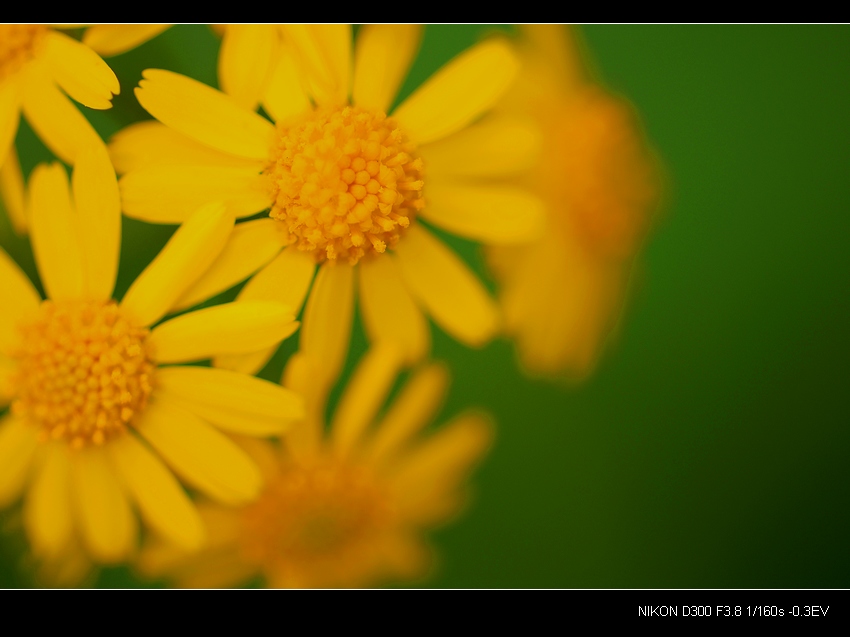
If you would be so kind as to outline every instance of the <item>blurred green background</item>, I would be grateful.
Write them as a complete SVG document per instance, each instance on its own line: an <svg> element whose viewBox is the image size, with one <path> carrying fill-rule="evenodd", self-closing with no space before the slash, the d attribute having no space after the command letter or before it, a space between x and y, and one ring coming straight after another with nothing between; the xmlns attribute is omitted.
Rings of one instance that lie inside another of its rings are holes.
<svg viewBox="0 0 850 637"><path fill-rule="evenodd" d="M633 101L668 172L666 203L636 272L632 300L616 343L609 348L595 376L579 387L526 380L516 368L510 344L501 340L478 352L465 349L435 331L434 355L449 362L455 378L443 417L474 404L493 412L499 424L497 445L475 475L475 500L462 518L432 535L440 557L439 570L423 585L441 587L793 587L850 587L850 467L850 173L850 26L599 26L580 28L606 86ZM178 26L135 51L108 60L122 81L113 111L88 114L104 137L145 115L130 90L146 67L170 68L214 85L218 40L207 27ZM441 65L496 26L428 26L420 56L403 90L408 92ZM119 294L161 247L173 229L126 221ZM20 540L0 539L0 587L30 586L29 574L20 568ZM17 137L25 172L49 155L25 125ZM12 236L4 218L0 223L0 243L32 274L32 259L26 242ZM101 586L139 586L127 569L106 569L95 582ZM263 373L275 379L298 338L292 338ZM482 259L474 245L452 243L479 270ZM364 350L364 338L357 324L348 370Z"/></svg>

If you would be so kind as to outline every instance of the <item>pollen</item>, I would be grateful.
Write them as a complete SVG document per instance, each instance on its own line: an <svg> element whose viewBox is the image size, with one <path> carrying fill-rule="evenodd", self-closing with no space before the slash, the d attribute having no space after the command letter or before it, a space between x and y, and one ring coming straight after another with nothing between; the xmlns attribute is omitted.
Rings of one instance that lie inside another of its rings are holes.
<svg viewBox="0 0 850 637"><path fill-rule="evenodd" d="M280 123L272 162L265 172L271 177L274 200L270 215L284 224L286 239L300 250L314 253L316 261L343 259L354 265L367 254L380 254L394 247L402 234L423 207L423 162L416 156L415 147L393 120L382 113L351 106L336 109L317 109L305 119Z"/></svg>
<svg viewBox="0 0 850 637"><path fill-rule="evenodd" d="M44 36L47 32L47 28L42 25L0 24L0 81L1 81L18 71L25 63L34 58Z"/></svg>
<svg viewBox="0 0 850 637"><path fill-rule="evenodd" d="M259 499L242 511L240 548L244 558L266 570L290 578L309 573L342 574L357 569L357 565L369 560L378 540L390 525L391 513L386 494L369 474L360 469L329 462L310 467L292 465L270 481Z"/></svg>
<svg viewBox="0 0 850 637"><path fill-rule="evenodd" d="M15 354L19 366L13 381L14 393L13 412L41 428L43 439L65 440L74 448L102 444L126 431L138 414L144 410L151 392L154 367L148 356L146 345L147 330L130 323L114 302L74 301L48 301L43 302L36 318L21 327L23 344Z"/></svg>

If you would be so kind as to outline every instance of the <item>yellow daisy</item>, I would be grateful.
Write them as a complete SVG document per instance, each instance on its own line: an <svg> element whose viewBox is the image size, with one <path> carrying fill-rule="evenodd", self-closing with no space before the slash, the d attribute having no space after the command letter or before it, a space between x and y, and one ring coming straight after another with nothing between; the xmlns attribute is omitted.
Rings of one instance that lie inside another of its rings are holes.
<svg viewBox="0 0 850 637"><path fill-rule="evenodd" d="M439 407L448 380L444 366L432 363L418 370L375 426L376 416L396 378L400 359L397 351L379 345L364 356L342 396L326 432L323 420L326 402L313 381L314 366L300 354L291 361L284 379L290 387L307 393L308 419L292 428L283 448L256 441L246 441L246 448L262 466L266 479L264 491L254 503L235 509L209 504L198 505L212 533L204 551L190 555L155 541L145 546L140 556L140 570L148 576L163 577L179 585L189 587L240 586L260 576L269 587L365 587L389 581L407 581L425 576L431 567L431 555L423 531L447 521L459 512L466 499L464 484L472 467L489 448L493 430L487 417L472 413L462 414L434 432L422 433Z"/></svg>
<svg viewBox="0 0 850 637"><path fill-rule="evenodd" d="M483 42L453 59L395 109L389 110L418 48L420 27L399 25L363 26L352 50L350 25L286 25L281 32L266 28L263 51L276 46L275 63L266 82L250 82L256 92L240 101L184 76L162 70L147 70L136 93L140 103L160 122L144 122L125 129L111 140L111 153L118 169L126 215L152 222L182 222L188 209L214 197L224 200L239 218L270 209L270 217L239 224L218 265L200 280L196 290L205 294L224 290L260 270L240 293L239 299L276 299L300 309L319 264L305 316L300 345L310 356L325 363L322 374L333 378L346 352L356 283L366 331L371 341L392 340L400 345L409 364L426 354L431 339L425 313L455 338L477 347L498 332L498 308L469 268L420 221L424 220L449 231L484 243L513 244L531 240L542 230L542 208L537 199L519 188L484 181L505 166L528 163L522 145L514 145L515 128L470 126L506 91L518 66L509 44L500 39ZM217 365L254 373L272 353L216 360ZM253 73L245 39L241 56L232 56L229 74L237 78ZM257 98L276 125L247 107Z"/></svg>
<svg viewBox="0 0 850 637"><path fill-rule="evenodd" d="M533 373L584 376L592 370L604 342L620 316L631 268L658 202L659 182L656 161L646 146L634 109L626 102L609 94L589 79L575 41L564 26L555 25L525 27L520 50L524 69L497 109L502 114L533 119L544 132L540 161L528 172L524 184L542 196L547 205L548 227L539 240L527 246L489 248L489 256L499 283L506 331L515 338L522 364Z"/></svg>
<svg viewBox="0 0 850 637"><path fill-rule="evenodd" d="M233 218L220 203L207 204L192 214L118 302L112 299L119 258L121 218L117 181L103 144L80 151L70 187L65 170L58 164L38 166L31 175L29 195L32 245L47 299L42 301L35 288L4 251L0 251L0 407L12 405L0 422L0 505L8 505L24 494L24 526L36 554L46 559L60 557L78 540L97 563L125 560L135 548L137 526L134 506L148 525L167 540L188 548L200 546L204 532L198 512L175 477L215 499L231 504L243 504L258 495L262 477L256 464L222 431L264 436L279 434L304 413L301 398L277 385L225 370L172 365L267 348L294 332L292 311L273 302L232 303L195 311L158 323L191 284L218 257L233 226Z"/></svg>
<svg viewBox="0 0 850 637"><path fill-rule="evenodd" d="M65 94L84 105L96 109L110 109L112 96L119 93L119 82L109 66L90 48L68 36L45 25L0 24L0 193L15 229L22 233L26 228L23 179L14 143L20 114L24 114L29 124L53 153L67 163L73 163L79 148L100 139L85 117L68 99Z"/></svg>

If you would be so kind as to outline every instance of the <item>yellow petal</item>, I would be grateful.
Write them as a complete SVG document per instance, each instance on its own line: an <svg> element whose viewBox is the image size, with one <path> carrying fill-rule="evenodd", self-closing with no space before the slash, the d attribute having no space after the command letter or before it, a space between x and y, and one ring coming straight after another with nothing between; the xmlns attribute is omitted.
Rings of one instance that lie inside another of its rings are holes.
<svg viewBox="0 0 850 637"><path fill-rule="evenodd" d="M78 102L95 109L109 109L112 105L111 101L113 94L118 94L120 90L118 79L110 68L97 53L87 46L57 31L49 31L45 37L43 56L53 78L65 92Z"/></svg>
<svg viewBox="0 0 850 637"><path fill-rule="evenodd" d="M14 141L18 126L20 113L20 97L19 86L17 82L7 80L0 83L0 163L4 163L8 152L14 148Z"/></svg>
<svg viewBox="0 0 850 637"><path fill-rule="evenodd" d="M420 225L409 229L396 248L397 259L404 281L414 296L440 326L451 335L470 346L481 346L495 335L499 326L498 309L478 279L456 255Z"/></svg>
<svg viewBox="0 0 850 637"><path fill-rule="evenodd" d="M413 140L420 144L437 140L463 128L491 107L510 85L519 67L519 63L509 45L501 39L494 39L477 45L458 56L437 72L398 107L393 115Z"/></svg>
<svg viewBox="0 0 850 637"><path fill-rule="evenodd" d="M128 492L137 505L143 520L164 538L188 551L198 550L204 541L205 531L197 509L170 470L165 467L161 460L133 435L127 435L111 443L107 447L113 466Z"/></svg>
<svg viewBox="0 0 850 637"><path fill-rule="evenodd" d="M227 95L195 80L169 71L157 69L148 69L143 72L143 78L135 92L140 104L161 122L205 144L222 151L251 159L268 159L275 133L274 126L258 114L243 108Z"/></svg>
<svg viewBox="0 0 850 637"><path fill-rule="evenodd" d="M83 298L85 288L85 282L77 216L72 207L67 176L64 168L59 163L41 164L35 168L30 178L30 215L32 244L41 279L48 297L54 300Z"/></svg>
<svg viewBox="0 0 850 637"><path fill-rule="evenodd" d="M6 415L0 419L0 507L4 507L12 503L18 498L26 483L38 447L37 436L37 428L20 419Z"/></svg>
<svg viewBox="0 0 850 637"><path fill-rule="evenodd" d="M254 168L257 173L262 171L263 163L257 160L244 158L219 151L197 141L155 120L147 120L129 125L111 137L109 147L110 156L116 171L120 174L154 165L189 166L211 166L245 168Z"/></svg>
<svg viewBox="0 0 850 637"><path fill-rule="evenodd" d="M56 86L48 77L34 75L26 84L22 105L24 115L41 140L61 159L67 163L73 163L80 148L95 143L102 143L100 137L82 114Z"/></svg>
<svg viewBox="0 0 850 637"><path fill-rule="evenodd" d="M392 457L401 449L420 431L433 420L443 401L449 384L449 375L446 366L441 364L431 364L418 371L414 377L406 383L401 392L390 407L385 416L375 429L374 434L368 444L366 453L368 461L377 465Z"/></svg>
<svg viewBox="0 0 850 637"><path fill-rule="evenodd" d="M273 259L281 250L281 242L277 231L279 222L266 218L235 225L225 247L211 267L183 294L171 310L175 311L187 308L206 300L246 279Z"/></svg>
<svg viewBox="0 0 850 637"><path fill-rule="evenodd" d="M392 345L380 344L371 348L362 359L348 383L333 416L330 430L331 442L336 452L346 455L361 444L361 439L368 427L374 420L389 393L400 367L400 352Z"/></svg>
<svg viewBox="0 0 850 637"><path fill-rule="evenodd" d="M73 538L74 523L71 504L69 448L64 443L51 444L27 494L24 509L24 523L28 538L36 554L48 558L57 558L66 549Z"/></svg>
<svg viewBox="0 0 850 637"><path fill-rule="evenodd" d="M458 235L488 244L503 245L526 243L539 239L545 227L546 214L543 202L531 193L517 187L505 185L465 185L441 182L429 183L427 204L421 215L433 224Z"/></svg>
<svg viewBox="0 0 850 637"><path fill-rule="evenodd" d="M126 52L146 42L171 26L170 24L105 24L88 27L83 35L82 42L101 55L112 56Z"/></svg>
<svg viewBox="0 0 850 637"><path fill-rule="evenodd" d="M116 177L104 145L99 144L80 151L72 178L73 193L79 229L87 297L103 300L111 298L117 273L121 238L121 205Z"/></svg>
<svg viewBox="0 0 850 637"><path fill-rule="evenodd" d="M230 370L249 375L255 375L261 371L274 355L280 345L276 344L268 348L245 354L225 354L214 357L213 362L213 366L220 369Z"/></svg>
<svg viewBox="0 0 850 637"><path fill-rule="evenodd" d="M262 349L278 343L293 333L298 326L289 307L274 302L256 301L245 301L224 304L191 312L172 319L156 327L148 338L158 363L176 363L207 359L220 354L244 353Z"/></svg>
<svg viewBox="0 0 850 637"><path fill-rule="evenodd" d="M28 223L26 212L24 179L16 150L12 145L5 157L5 161L0 166L0 197L15 231L19 234L23 234L27 231Z"/></svg>
<svg viewBox="0 0 850 637"><path fill-rule="evenodd" d="M268 179L257 171L256 167L212 166L175 166L162 164L144 166L125 174L119 181L125 215L154 223L182 223L196 208L212 201L222 201L236 218L249 216L268 208L272 202Z"/></svg>
<svg viewBox="0 0 850 637"><path fill-rule="evenodd" d="M240 292L237 298L241 301L256 300L276 301L290 307L296 315L300 312L315 273L315 263L309 254L293 249L283 251L270 263L253 277Z"/></svg>
<svg viewBox="0 0 850 637"><path fill-rule="evenodd" d="M286 440L288 450L294 457L308 461L314 459L318 450L323 444L327 392L329 388L326 382L316 382L322 366L299 351L290 357L284 370L282 384L304 398L306 415L304 419L288 433Z"/></svg>
<svg viewBox="0 0 850 637"><path fill-rule="evenodd" d="M215 430L190 412L176 405L160 400L150 404L138 424L137 429L152 445L183 480L215 499L230 505L242 505L253 499L259 494L262 483L260 471L250 457L223 434Z"/></svg>
<svg viewBox="0 0 850 637"><path fill-rule="evenodd" d="M304 402L297 394L276 384L240 373L220 369L187 366L160 368L156 374L157 396L167 396L169 401L176 402L220 428L235 433L261 436L276 435L285 431L291 423L304 417Z"/></svg>
<svg viewBox="0 0 850 637"><path fill-rule="evenodd" d="M390 254L383 257L359 263L360 294L359 298L362 316L369 339L372 344L388 341L400 346L405 364L412 364L426 356L430 347L430 329L424 316L411 297L400 276L398 268Z"/></svg>
<svg viewBox="0 0 850 637"><path fill-rule="evenodd" d="M221 89L243 108L251 111L255 110L264 91L276 54L279 37L278 25L269 24L231 24L226 28L222 41L218 61L218 76Z"/></svg>
<svg viewBox="0 0 850 637"><path fill-rule="evenodd" d="M397 25L363 25L358 34L355 51L354 76L352 94L352 102L357 106L387 112L391 105L416 55L421 41L422 29L421 25Z"/></svg>
<svg viewBox="0 0 850 637"><path fill-rule="evenodd" d="M137 522L126 495L106 456L103 448L85 448L71 455L71 473L72 501L77 522L87 549L95 560L107 563L119 562L129 557L135 547L137 532Z"/></svg>
<svg viewBox="0 0 850 637"><path fill-rule="evenodd" d="M276 123L302 113L308 112L313 108L310 99L302 85L302 80L290 47L286 43L282 42L263 97L263 106Z"/></svg>
<svg viewBox="0 0 850 637"><path fill-rule="evenodd" d="M36 313L41 303L40 297L26 276L12 259L0 247L0 305L3 309L0 313L0 352L10 353L11 349L19 342L18 325Z"/></svg>
<svg viewBox="0 0 850 637"><path fill-rule="evenodd" d="M11 359L0 353L0 410L11 402L15 395L15 390L14 381L17 364Z"/></svg>
<svg viewBox="0 0 850 637"><path fill-rule="evenodd" d="M284 25L286 35L306 76L314 99L320 105L340 105L348 101L351 70L351 24L331 24L293 25Z"/></svg>
<svg viewBox="0 0 850 637"><path fill-rule="evenodd" d="M221 203L213 203L201 207L178 229L160 253L135 281L125 295L121 304L122 309L132 314L141 325L150 325L160 319L175 303L190 285L196 281L214 261L224 247L233 225L233 218Z"/></svg>
<svg viewBox="0 0 850 637"><path fill-rule="evenodd" d="M329 386L334 383L340 372L347 356L353 316L353 269L349 264L326 262L319 270L305 310L300 338L300 350L308 357L320 364L321 379L316 380Z"/></svg>
<svg viewBox="0 0 850 637"><path fill-rule="evenodd" d="M485 177L502 177L520 173L531 169L539 157L542 140L541 132L532 122L514 118L490 116L481 122L470 126L454 134L422 147L420 153L428 169L430 194L430 180L437 176L474 178Z"/></svg>

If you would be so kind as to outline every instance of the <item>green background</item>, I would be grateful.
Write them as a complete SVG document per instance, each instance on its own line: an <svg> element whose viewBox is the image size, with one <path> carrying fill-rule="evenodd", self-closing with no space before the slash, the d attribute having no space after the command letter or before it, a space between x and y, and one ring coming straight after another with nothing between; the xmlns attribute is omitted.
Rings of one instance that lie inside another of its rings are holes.
<svg viewBox="0 0 850 637"><path fill-rule="evenodd" d="M424 585L442 587L850 587L849 505L850 275L850 28L843 26L596 26L580 29L607 87L633 101L667 170L666 202L638 267L632 298L616 343L609 348L596 374L579 387L526 380L516 367L510 343L500 340L477 352L463 348L435 331L434 354L450 363L454 379L444 418L474 404L493 412L499 424L496 446L474 476L475 500L463 517L432 535L441 559L439 569ZM131 95L143 67L169 68L214 84L218 40L205 26L178 26L135 51L109 60L123 84L112 112L88 113L104 137L145 115ZM405 92L494 27L430 26ZM120 293L173 231L126 221ZM0 542L0 587L29 586L29 574L20 568L21 541L13 535ZM49 156L25 125L17 136L25 171ZM29 247L2 225L0 243L32 274ZM105 570L96 582L100 586L144 586L122 568ZM263 374L275 378L298 338L290 339ZM476 267L482 262L475 246L454 241L453 245ZM348 369L365 348L358 323Z"/></svg>

